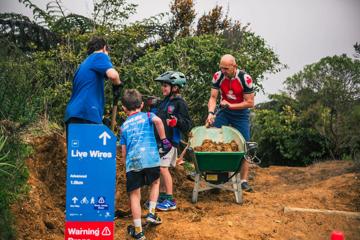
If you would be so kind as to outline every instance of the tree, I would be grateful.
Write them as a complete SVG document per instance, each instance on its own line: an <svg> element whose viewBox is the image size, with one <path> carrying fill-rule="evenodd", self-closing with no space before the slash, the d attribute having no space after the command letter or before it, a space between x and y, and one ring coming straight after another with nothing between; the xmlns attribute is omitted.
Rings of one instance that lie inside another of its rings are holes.
<svg viewBox="0 0 360 240"><path fill-rule="evenodd" d="M354 45L355 53L356 54L354 54L356 58L360 58L360 44L358 42Z"/></svg>
<svg viewBox="0 0 360 240"><path fill-rule="evenodd" d="M218 70L218 62L222 55L226 53L233 52L237 59L248 59L249 66L248 71L253 72L254 79L257 78L256 85L261 83L261 75L266 71L270 71L279 68L278 59L275 53L266 48L265 44L259 44L257 48L252 52L248 50L253 48L251 45L255 42L262 42L260 37L255 34L244 32L244 41L241 46L241 49L230 49L228 48L226 39L222 36L205 35L197 37L178 38L172 43L162 47L156 51L152 50L132 64L125 67L122 72L128 88L137 88L145 95L154 94L159 95L159 85L153 81L157 76L166 71L171 70L177 70L183 72L186 76L188 80L188 86L182 92L182 94L188 102L191 116L196 124L203 124L207 111L207 103L209 96L211 85L211 74ZM252 58L248 55L250 52L260 58ZM251 67L261 65L261 69L254 69ZM260 59L269 59L266 62Z"/></svg>
<svg viewBox="0 0 360 240"><path fill-rule="evenodd" d="M305 109L301 109L301 103L284 92L280 94L273 94L269 96L270 100L269 102L258 104L252 117L252 134L253 140L257 142L259 147L258 154L262 161L262 165L281 165L302 166L310 164L314 161L328 157L328 144L324 135L319 132L320 128L324 122L324 116L327 116L328 109L318 105L314 105Z"/></svg>
<svg viewBox="0 0 360 240"><path fill-rule="evenodd" d="M218 5L216 5L207 15L205 14L201 17L200 18L197 25L196 35L209 34L219 34L224 31L228 30L228 29L231 25L231 21L226 15L224 19L222 16L223 16L222 7Z"/></svg>
<svg viewBox="0 0 360 240"><path fill-rule="evenodd" d="M359 108L360 100L360 61L349 58L345 55L340 56L326 57L318 62L307 66L300 72L289 78L285 81L286 87L290 94L294 96L302 105L302 111L316 104L320 104L329 110L328 118L324 127L324 136L326 136L332 145L332 155L336 158L341 158L347 151L345 150L355 147L355 143L348 144L348 136L353 136L360 133L356 126L349 126L348 124L355 109ZM350 152L354 151L355 149L350 150Z"/></svg>
<svg viewBox="0 0 360 240"><path fill-rule="evenodd" d="M115 29L120 29L126 19L127 20L132 14L136 13L137 4L128 4L126 0L94 0L93 19L95 23L99 26L114 30Z"/></svg>
<svg viewBox="0 0 360 240"><path fill-rule="evenodd" d="M0 39L4 42L9 42L13 43L18 46L21 50L25 51L48 50L56 45L60 40L59 36L55 33L40 25L34 22L30 21L29 18L19 14L9 13L0 13ZM12 50L8 48L10 52Z"/></svg>
<svg viewBox="0 0 360 240"><path fill-rule="evenodd" d="M193 0L174 0L170 7L170 10L173 15L171 22L174 34L175 36L175 34L180 37L185 37L190 36L191 32L191 26L196 16L194 7L194 3Z"/></svg>

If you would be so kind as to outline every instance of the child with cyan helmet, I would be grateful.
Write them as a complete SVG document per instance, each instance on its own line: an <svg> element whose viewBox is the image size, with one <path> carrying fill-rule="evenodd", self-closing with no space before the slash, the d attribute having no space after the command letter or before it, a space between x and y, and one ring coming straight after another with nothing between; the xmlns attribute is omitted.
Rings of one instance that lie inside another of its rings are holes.
<svg viewBox="0 0 360 240"><path fill-rule="evenodd" d="M156 209L163 211L176 210L176 202L173 196L173 183L171 174L168 168L176 166L177 152L177 147L180 145L181 135L185 134L191 129L192 123L188 111L188 107L185 101L180 94L181 89L186 85L186 78L183 73L174 71L166 71L154 80L161 84L161 91L164 98L158 103L156 108L152 110L163 122L165 128L166 136L174 147L165 155L161 157L160 166L160 192ZM156 135L158 143L160 143L160 138Z"/></svg>

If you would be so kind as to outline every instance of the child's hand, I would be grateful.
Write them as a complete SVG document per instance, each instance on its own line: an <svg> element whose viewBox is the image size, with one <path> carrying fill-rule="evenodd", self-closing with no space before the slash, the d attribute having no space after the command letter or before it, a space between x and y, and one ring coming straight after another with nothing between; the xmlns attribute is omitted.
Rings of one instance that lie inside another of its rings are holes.
<svg viewBox="0 0 360 240"><path fill-rule="evenodd" d="M160 155L163 156L167 154L172 148L172 145L170 141L166 138L164 139L162 139L161 142L161 148L159 150Z"/></svg>
<svg viewBox="0 0 360 240"><path fill-rule="evenodd" d="M177 118L174 116L172 116L171 119L166 119L167 125L170 127L175 127L177 123Z"/></svg>

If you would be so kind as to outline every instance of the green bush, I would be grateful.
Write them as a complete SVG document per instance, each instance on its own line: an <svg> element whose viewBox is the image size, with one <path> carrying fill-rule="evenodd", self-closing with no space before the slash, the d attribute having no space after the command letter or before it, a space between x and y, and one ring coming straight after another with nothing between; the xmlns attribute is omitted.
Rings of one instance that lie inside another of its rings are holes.
<svg viewBox="0 0 360 240"><path fill-rule="evenodd" d="M140 58L133 64L126 66L123 70L123 74L126 84L126 88L136 88L144 94L154 94L160 97L160 86L153 80L162 73L169 70L174 70L183 72L187 78L187 85L182 91L182 95L188 103L191 117L196 125L204 124L205 118L207 115L207 105L212 84L212 74L218 71L219 60L223 54L230 53L234 54L240 66L245 67L255 80L255 86L261 86L262 74L266 71L275 71L278 66L277 56L270 50L268 50L263 40L254 34L245 32L243 36L244 40L238 49L229 49L227 46L227 40L221 36L207 35L196 37L179 38L172 43L162 47L156 51L149 50L146 55ZM258 42L257 49L252 48L252 42ZM259 57L255 59L250 56L253 54ZM265 61L260 59L266 59Z"/></svg>
<svg viewBox="0 0 360 240"><path fill-rule="evenodd" d="M283 111L279 113L277 111L264 109L262 110L256 110L252 122L252 139L257 142L259 147L258 151L258 155L262 161L263 166L274 165L305 166L316 160L323 158L327 152L327 146L326 141L316 129L305 126L302 118L289 106L284 106Z"/></svg>
<svg viewBox="0 0 360 240"><path fill-rule="evenodd" d="M24 159L30 152L30 148L25 144L19 141L17 135L12 131L5 130L5 126L1 126L0 129L0 201L0 239L15 239L15 235L12 228L13 220L10 210L10 205L22 196L26 195L27 189L26 183L28 176L28 172L24 164Z"/></svg>

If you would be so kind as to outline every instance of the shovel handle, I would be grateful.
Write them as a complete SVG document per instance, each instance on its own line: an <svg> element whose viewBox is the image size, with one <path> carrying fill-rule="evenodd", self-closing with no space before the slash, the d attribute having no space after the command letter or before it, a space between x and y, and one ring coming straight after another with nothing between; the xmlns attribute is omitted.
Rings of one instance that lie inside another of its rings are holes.
<svg viewBox="0 0 360 240"><path fill-rule="evenodd" d="M117 107L117 105L114 105L112 110L111 125L111 130L114 132L116 124Z"/></svg>

